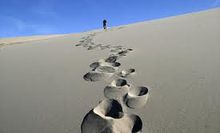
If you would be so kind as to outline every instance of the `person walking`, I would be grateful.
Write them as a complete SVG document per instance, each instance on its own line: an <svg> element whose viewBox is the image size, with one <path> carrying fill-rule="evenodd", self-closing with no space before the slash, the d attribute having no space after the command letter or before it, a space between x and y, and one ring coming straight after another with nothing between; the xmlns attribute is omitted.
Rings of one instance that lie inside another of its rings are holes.
<svg viewBox="0 0 220 133"><path fill-rule="evenodd" d="M105 18L103 21L103 26L104 30L107 30L107 20Z"/></svg>

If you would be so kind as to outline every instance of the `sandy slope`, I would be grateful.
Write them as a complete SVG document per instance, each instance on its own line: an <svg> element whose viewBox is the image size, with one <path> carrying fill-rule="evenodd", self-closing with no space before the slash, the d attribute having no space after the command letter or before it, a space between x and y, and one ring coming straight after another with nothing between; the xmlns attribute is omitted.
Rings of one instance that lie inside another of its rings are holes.
<svg viewBox="0 0 220 133"><path fill-rule="evenodd" d="M24 37L8 38L0 38L0 47L2 47L8 45L12 45L26 42L26 43L28 42L41 40L50 39L55 37L64 36L62 35L40 35L36 36Z"/></svg>
<svg viewBox="0 0 220 133"><path fill-rule="evenodd" d="M107 32L99 32L92 37L92 41L96 44L113 45L120 45L134 50L119 60L121 64L119 71L122 69L135 68L136 74L126 78L129 83L139 86L150 86L148 102L144 108L128 110L138 115L143 120L143 133L218 133L220 130L220 82L220 24L220 9L214 9L198 13L190 14L153 21L129 25L119 28L112 29ZM104 50L96 49L87 51L85 47L76 47L82 37L88 36L88 33L73 35L67 35L39 41L25 42L17 45L1 47L0 53L0 133L76 133L80 133L80 125L86 113L96 106L97 106L99 101L104 99L103 90L110 81L106 80L91 83L83 79L83 75L90 71L89 64L109 56L109 49Z"/></svg>

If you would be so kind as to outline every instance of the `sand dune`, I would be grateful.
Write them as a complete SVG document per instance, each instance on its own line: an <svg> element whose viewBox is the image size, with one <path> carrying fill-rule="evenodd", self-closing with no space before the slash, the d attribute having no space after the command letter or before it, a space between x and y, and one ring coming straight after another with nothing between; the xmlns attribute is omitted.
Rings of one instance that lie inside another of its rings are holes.
<svg viewBox="0 0 220 133"><path fill-rule="evenodd" d="M111 28L106 31L99 30L76 34L72 34L53 37L44 36L42 37L30 37L7 39L0 39L1 48L0 55L0 133L7 133L85 133L100 132L129 133L136 133L140 132L147 133L219 133L220 129L220 82L220 36L220 8L179 16Z"/></svg>
<svg viewBox="0 0 220 133"><path fill-rule="evenodd" d="M0 38L0 44L1 46L10 45L28 42L42 40L48 39L56 37L65 36L63 35L46 35L48 36L44 35L40 36L40 35L38 36L24 37L9 38Z"/></svg>

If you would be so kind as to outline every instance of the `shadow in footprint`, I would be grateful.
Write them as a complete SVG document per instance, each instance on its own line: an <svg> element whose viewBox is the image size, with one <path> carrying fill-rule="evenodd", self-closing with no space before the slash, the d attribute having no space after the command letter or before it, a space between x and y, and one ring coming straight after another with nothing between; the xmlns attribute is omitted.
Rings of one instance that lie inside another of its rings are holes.
<svg viewBox="0 0 220 133"><path fill-rule="evenodd" d="M132 122L133 122L133 124L132 133L137 133L141 131L142 129L142 124L143 126L141 118L139 116L135 115L131 115L130 117Z"/></svg>
<svg viewBox="0 0 220 133"><path fill-rule="evenodd" d="M105 72L107 72L112 73L116 71L116 68L120 66L121 64L118 62L114 62L112 63L100 61L101 62L95 62L89 65L92 70L95 71L96 69L100 69L100 71Z"/></svg>
<svg viewBox="0 0 220 133"><path fill-rule="evenodd" d="M108 66L99 66L97 69L97 71L102 72L110 73L114 73L116 71L114 67Z"/></svg>
<svg viewBox="0 0 220 133"><path fill-rule="evenodd" d="M125 101L126 105L130 108L136 109L134 108L139 108L143 107L146 103L149 95L148 92L148 88L143 86L139 87L132 87L126 96Z"/></svg>
<svg viewBox="0 0 220 133"><path fill-rule="evenodd" d="M116 100L111 99L108 99L101 101L98 106L97 106L86 114L86 115L83 119L83 121L81 125L81 132L84 133L109 133L107 132L114 133L136 133L141 132L142 128L142 122L139 116L133 114L129 115L123 112L123 110L121 104Z"/></svg>
<svg viewBox="0 0 220 133"><path fill-rule="evenodd" d="M110 74L98 72L89 72L87 73L83 76L84 80L93 82L98 81L100 81L104 79L109 77L110 75Z"/></svg>
<svg viewBox="0 0 220 133"><path fill-rule="evenodd" d="M95 62L91 64L90 63L90 68L92 68L94 70L98 67L100 66L100 62Z"/></svg>
<svg viewBox="0 0 220 133"><path fill-rule="evenodd" d="M130 75L135 73L135 69L131 68L132 69L123 70L117 75L124 78L125 78Z"/></svg>
<svg viewBox="0 0 220 133"><path fill-rule="evenodd" d="M97 106L86 114L81 125L81 129L82 133L98 133L106 131L113 131L114 119L119 119L123 117L123 111L121 105L115 100L110 99L106 99L106 100L101 101L98 106Z"/></svg>
<svg viewBox="0 0 220 133"><path fill-rule="evenodd" d="M111 84L112 86L121 87L127 85L127 81L124 79L115 79L117 80L113 80Z"/></svg>
<svg viewBox="0 0 220 133"><path fill-rule="evenodd" d="M130 88L130 85L128 85L126 80L122 79L119 79L112 81L112 83L104 88L104 96L107 98L111 99L115 99L120 100L120 98L123 102L123 97L127 94Z"/></svg>
<svg viewBox="0 0 220 133"><path fill-rule="evenodd" d="M119 56L127 56L125 55L129 52L126 50L124 50L117 53Z"/></svg>
<svg viewBox="0 0 220 133"><path fill-rule="evenodd" d="M110 56L106 59L105 60L106 62L113 63L117 61L118 57L119 56L110 55L112 56Z"/></svg>

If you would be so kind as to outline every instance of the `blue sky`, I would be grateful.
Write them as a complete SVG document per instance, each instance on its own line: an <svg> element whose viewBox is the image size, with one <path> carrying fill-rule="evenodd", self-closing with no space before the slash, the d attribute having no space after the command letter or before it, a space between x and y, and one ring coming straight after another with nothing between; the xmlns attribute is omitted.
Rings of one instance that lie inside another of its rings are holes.
<svg viewBox="0 0 220 133"><path fill-rule="evenodd" d="M0 37L8 37L23 36L43 34L54 34L73 33L85 31L93 29L101 28L103 19L106 18L108 21L109 26L115 26L132 23L149 20L155 19L187 13L199 11L217 7L220 7L220 0L0 0Z"/></svg>

